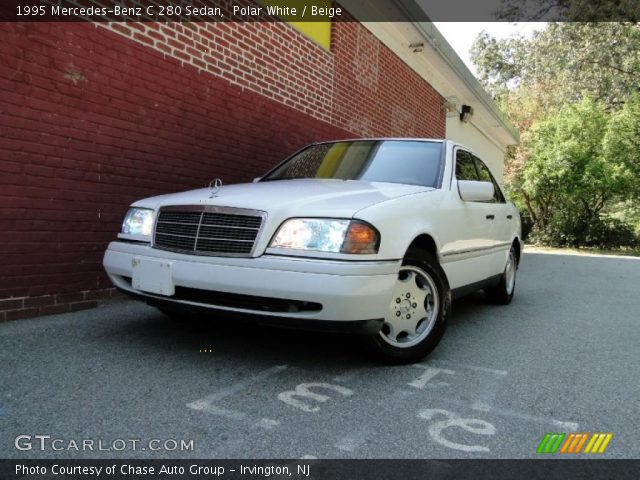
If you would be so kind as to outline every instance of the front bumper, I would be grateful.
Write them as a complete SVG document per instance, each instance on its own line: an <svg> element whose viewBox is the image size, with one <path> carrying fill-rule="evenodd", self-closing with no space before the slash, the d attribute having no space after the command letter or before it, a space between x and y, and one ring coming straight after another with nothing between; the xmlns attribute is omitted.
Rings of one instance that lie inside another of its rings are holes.
<svg viewBox="0 0 640 480"><path fill-rule="evenodd" d="M154 249L146 245L114 241L109 246L104 256L103 265L114 285L124 292L156 304L192 307L285 319L309 320L310 325L320 321L353 322L383 318L387 311L401 261L345 261L264 255L256 258L243 258L196 256ZM170 281L175 288L174 295L162 295L133 288L134 265L146 260L159 260L170 266Z"/></svg>

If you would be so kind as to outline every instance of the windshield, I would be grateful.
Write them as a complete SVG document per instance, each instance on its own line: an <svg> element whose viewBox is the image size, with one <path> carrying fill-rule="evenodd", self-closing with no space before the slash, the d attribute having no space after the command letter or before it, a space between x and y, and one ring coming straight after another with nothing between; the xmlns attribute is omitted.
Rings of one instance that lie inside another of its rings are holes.
<svg viewBox="0 0 640 480"><path fill-rule="evenodd" d="M437 187L440 175L442 142L428 141L384 140L362 140L360 141L346 141L313 145L299 152L264 177L261 181L281 180L303 178L355 180L362 180L374 182L385 182Z"/></svg>

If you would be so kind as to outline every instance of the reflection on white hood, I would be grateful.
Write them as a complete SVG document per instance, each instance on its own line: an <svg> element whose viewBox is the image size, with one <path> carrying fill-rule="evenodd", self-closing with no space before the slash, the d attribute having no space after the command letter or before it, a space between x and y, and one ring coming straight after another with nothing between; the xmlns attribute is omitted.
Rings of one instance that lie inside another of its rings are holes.
<svg viewBox="0 0 640 480"><path fill-rule="evenodd" d="M292 179L230 185L223 185L213 198L210 188L206 188L148 198L137 202L133 205L157 209L163 206L176 205L212 205L261 210L270 213L278 212L286 216L309 216L352 217L358 210L392 199L408 195L434 190L430 187L401 184L374 182L354 180L320 179Z"/></svg>

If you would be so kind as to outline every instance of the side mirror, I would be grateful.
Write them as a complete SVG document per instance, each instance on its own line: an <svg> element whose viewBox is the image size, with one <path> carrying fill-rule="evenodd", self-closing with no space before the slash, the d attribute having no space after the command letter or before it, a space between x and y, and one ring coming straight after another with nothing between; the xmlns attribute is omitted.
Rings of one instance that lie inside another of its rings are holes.
<svg viewBox="0 0 640 480"><path fill-rule="evenodd" d="M261 179L261 177L255 177L254 179L253 177L252 183L256 183L260 181Z"/></svg>
<svg viewBox="0 0 640 480"><path fill-rule="evenodd" d="M460 180L458 183L458 188L461 199L467 202L486 202L492 200L495 194L493 182Z"/></svg>

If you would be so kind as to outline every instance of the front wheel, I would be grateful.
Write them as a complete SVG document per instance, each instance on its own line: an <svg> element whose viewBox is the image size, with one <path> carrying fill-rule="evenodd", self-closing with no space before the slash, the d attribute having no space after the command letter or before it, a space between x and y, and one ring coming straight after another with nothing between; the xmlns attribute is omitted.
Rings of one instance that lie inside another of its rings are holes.
<svg viewBox="0 0 640 480"><path fill-rule="evenodd" d="M379 333L369 340L376 356L387 363L400 364L413 362L419 360L431 352L438 344L445 330L447 316L450 309L450 294L444 273L436 261L430 254L417 250L410 250L406 256L400 269L383 325Z"/></svg>

